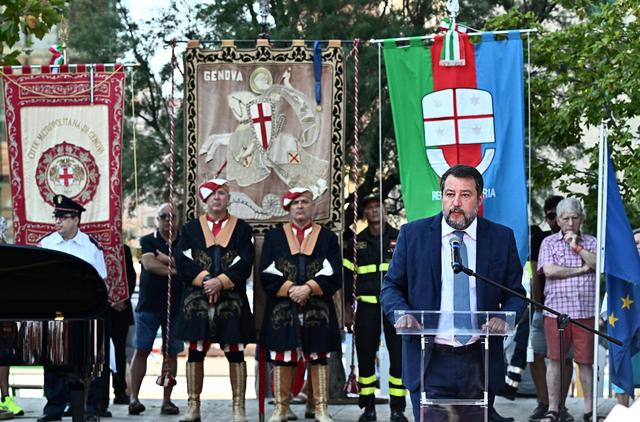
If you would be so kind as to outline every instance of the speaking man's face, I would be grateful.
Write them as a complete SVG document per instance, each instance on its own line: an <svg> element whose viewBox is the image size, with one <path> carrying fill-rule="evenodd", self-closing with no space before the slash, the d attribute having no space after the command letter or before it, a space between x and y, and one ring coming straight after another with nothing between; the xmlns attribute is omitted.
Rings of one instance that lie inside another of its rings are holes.
<svg viewBox="0 0 640 422"><path fill-rule="evenodd" d="M478 210L482 202L482 195L477 192L477 189L473 178L458 178L450 175L446 178L442 195L442 211L446 221L450 226L458 230L463 230L470 226L477 215Z"/></svg>

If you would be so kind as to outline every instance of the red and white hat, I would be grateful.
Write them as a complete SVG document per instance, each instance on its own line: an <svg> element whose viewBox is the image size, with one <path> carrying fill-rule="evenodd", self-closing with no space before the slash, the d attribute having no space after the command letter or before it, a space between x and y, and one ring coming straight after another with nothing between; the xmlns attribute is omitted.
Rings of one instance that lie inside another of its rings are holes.
<svg viewBox="0 0 640 422"><path fill-rule="evenodd" d="M308 188L300 187L293 187L284 193L282 200L282 206L284 210L288 211L291 204L294 200L305 193L309 193L309 196L313 199L315 199L313 193Z"/></svg>
<svg viewBox="0 0 640 422"><path fill-rule="evenodd" d="M229 188L227 184L228 183L226 179L216 178L204 182L199 186L198 191L200 197L202 201L206 201L211 194L217 190L221 188L229 192Z"/></svg>

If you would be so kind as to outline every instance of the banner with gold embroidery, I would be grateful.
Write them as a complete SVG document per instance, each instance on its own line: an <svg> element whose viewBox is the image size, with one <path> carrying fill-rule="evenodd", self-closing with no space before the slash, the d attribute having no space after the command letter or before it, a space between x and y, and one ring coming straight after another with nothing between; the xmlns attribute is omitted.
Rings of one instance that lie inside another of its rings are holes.
<svg viewBox="0 0 640 422"><path fill-rule="evenodd" d="M103 248L108 273L109 301L120 302L128 297L121 233L121 157L125 75L121 65L63 65L58 67L43 66L14 68L6 66L2 68L2 79L4 92L10 180L12 192L15 240L17 244L35 245L41 237L55 230L52 216L54 195L63 194L81 204L87 211L82 214L81 230L95 238Z"/></svg>
<svg viewBox="0 0 640 422"><path fill-rule="evenodd" d="M231 182L231 213L251 223L257 235L276 223L287 221L289 216L281 207L281 195L292 186L308 187L317 196L314 221L340 232L343 187L344 109L345 105L344 56L339 41L331 42L322 49L318 44L308 48L303 41L296 41L288 48L275 48L259 40L257 48L241 49L229 42L216 49L203 49L197 44L191 44L184 54L185 84L186 187L185 198L187 219L193 218L198 212L196 189L199 183L210 178L223 177Z"/></svg>

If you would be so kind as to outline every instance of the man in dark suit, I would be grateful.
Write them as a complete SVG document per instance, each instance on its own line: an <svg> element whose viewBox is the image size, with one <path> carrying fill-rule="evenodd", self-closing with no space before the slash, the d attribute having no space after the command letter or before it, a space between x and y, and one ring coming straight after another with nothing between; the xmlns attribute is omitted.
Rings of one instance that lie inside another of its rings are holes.
<svg viewBox="0 0 640 422"><path fill-rule="evenodd" d="M523 294L524 290L521 283L522 270L512 229L476 216L482 203L483 182L481 174L472 166L456 165L447 170L441 178L442 212L435 216L415 221L402 226L389 270L384 279L381 295L382 308L390 321L394 321L394 310L420 310L461 311L466 304L467 311L516 311L516 321L525 309L524 300L475 278L453 273L450 261L450 241L455 235L461 243L461 250L466 266L491 279ZM420 420L420 380L424 377L424 387L428 398L481 398L484 387L483 353L478 336L451 336L443 334L434 337L425 355L424 374L420 370L420 342L417 336L403 336L403 381L410 391L416 421ZM502 336L491 336L489 344L489 387L491 408L495 392L501 390L504 380ZM482 420L482 414L476 406L456 406L459 420L470 421ZM425 420L446 421L448 416L443 410L429 408ZM409 315L395 321L396 327L419 326L418 322ZM487 322L490 330L500 332L506 325L501 319L493 318ZM439 327L446 323L441 320Z"/></svg>

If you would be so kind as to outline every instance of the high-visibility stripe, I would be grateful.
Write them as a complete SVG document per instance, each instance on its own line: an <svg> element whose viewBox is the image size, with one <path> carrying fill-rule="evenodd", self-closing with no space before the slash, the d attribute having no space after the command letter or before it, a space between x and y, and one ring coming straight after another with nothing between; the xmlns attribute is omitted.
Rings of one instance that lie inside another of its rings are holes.
<svg viewBox="0 0 640 422"><path fill-rule="evenodd" d="M376 296L372 295L363 295L355 297L357 300L365 303L376 304L378 303L378 299Z"/></svg>
<svg viewBox="0 0 640 422"><path fill-rule="evenodd" d="M404 397L406 394L407 390L403 389L393 388L389 388L389 392L390 396Z"/></svg>
<svg viewBox="0 0 640 422"><path fill-rule="evenodd" d="M369 395L373 395L375 392L375 387L364 387L366 388L361 388L359 392L359 395L364 396Z"/></svg>
<svg viewBox="0 0 640 422"><path fill-rule="evenodd" d="M388 377L388 381L390 385L401 386L403 386L402 380L401 378L397 378L390 375Z"/></svg>
<svg viewBox="0 0 640 422"><path fill-rule="evenodd" d="M389 265L389 263L381 263L379 266L379 271L388 271Z"/></svg>
<svg viewBox="0 0 640 422"><path fill-rule="evenodd" d="M375 273L377 270L377 265L375 264L369 264L371 265L359 266L357 268L357 273L360 274L364 274Z"/></svg>
<svg viewBox="0 0 640 422"><path fill-rule="evenodd" d="M505 383L510 386L516 388L519 386L519 382L513 380L507 377L505 377Z"/></svg>
<svg viewBox="0 0 640 422"><path fill-rule="evenodd" d="M343 258L343 266L348 269L352 271L354 271L354 265L351 261L346 258Z"/></svg>
<svg viewBox="0 0 640 422"><path fill-rule="evenodd" d="M510 372L516 374L521 374L523 371L523 369L519 367L511 365L508 365L507 370L507 372Z"/></svg>
<svg viewBox="0 0 640 422"><path fill-rule="evenodd" d="M374 375L366 377L358 377L358 383L365 385L370 384L376 382L377 378L377 377L374 373Z"/></svg>

